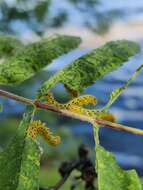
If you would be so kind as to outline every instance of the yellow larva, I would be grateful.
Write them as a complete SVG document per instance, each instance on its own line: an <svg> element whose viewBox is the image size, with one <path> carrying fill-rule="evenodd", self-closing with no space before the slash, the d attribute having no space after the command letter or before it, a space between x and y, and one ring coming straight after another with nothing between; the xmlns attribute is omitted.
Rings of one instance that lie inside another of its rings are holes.
<svg viewBox="0 0 143 190"><path fill-rule="evenodd" d="M82 96L81 96L77 98L75 98L67 103L67 106L70 105L68 106L72 105L81 106L85 105L90 104L96 105L97 101L97 100L94 96L88 95L84 95Z"/></svg>
<svg viewBox="0 0 143 190"><path fill-rule="evenodd" d="M88 116L94 118L99 118L104 119L108 121L115 122L116 120L114 116L111 113L107 112L102 112L95 109L88 109L81 107L88 104L91 104L96 105L97 101L96 97L89 95L85 95L75 98L71 100L67 103L66 104L62 104L56 101L54 98L53 94L50 91L47 96L47 99L48 103L53 105L58 108L62 109L66 109L71 111L75 113L77 113Z"/></svg>
<svg viewBox="0 0 143 190"><path fill-rule="evenodd" d="M55 107L63 109L64 107L64 105L60 103L55 100L53 94L50 92L48 92L47 97L47 103L48 103L55 106Z"/></svg>
<svg viewBox="0 0 143 190"><path fill-rule="evenodd" d="M35 120L31 122L28 129L28 135L34 140L36 139L38 135L41 135L45 140L48 144L55 146L59 144L60 144L61 139L60 138L59 136L54 136L50 130L51 129L47 128L45 123L43 123L39 120Z"/></svg>
<svg viewBox="0 0 143 190"><path fill-rule="evenodd" d="M114 115L108 112L102 112L97 110L93 110L80 107L73 105L70 107L70 111L74 111L72 112L77 113L93 118L99 118L104 119L108 121L115 122L116 120L117 119L113 116Z"/></svg>
<svg viewBox="0 0 143 190"><path fill-rule="evenodd" d="M63 108L67 109L72 105L81 106L85 105L90 104L96 105L97 101L97 99L93 96L89 95L85 95L75 98L71 100L67 103L66 104L62 104L56 101L54 98L53 94L50 92L48 92L47 97L47 102L50 104L55 105L53 106L63 109L65 109Z"/></svg>

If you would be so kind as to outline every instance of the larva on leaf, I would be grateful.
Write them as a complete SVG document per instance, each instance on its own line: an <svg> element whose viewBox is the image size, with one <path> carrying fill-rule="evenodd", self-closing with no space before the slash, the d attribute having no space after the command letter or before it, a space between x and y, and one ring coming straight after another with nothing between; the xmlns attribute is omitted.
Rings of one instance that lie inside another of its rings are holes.
<svg viewBox="0 0 143 190"><path fill-rule="evenodd" d="M54 136L50 130L50 129L45 126L47 125L39 120L35 120L31 122L28 129L28 132L27 132L30 137L34 140L36 139L38 135L41 135L49 145L51 145L55 146L59 144L60 144L61 140L60 136Z"/></svg>

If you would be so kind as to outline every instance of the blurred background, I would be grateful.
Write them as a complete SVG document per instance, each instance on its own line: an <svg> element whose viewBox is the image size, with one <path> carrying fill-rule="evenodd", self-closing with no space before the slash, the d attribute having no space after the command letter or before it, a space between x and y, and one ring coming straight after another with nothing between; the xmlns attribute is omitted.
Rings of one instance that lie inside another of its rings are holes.
<svg viewBox="0 0 143 190"><path fill-rule="evenodd" d="M11 34L16 36L25 43L36 41L43 37L47 37L56 33L80 36L83 41L80 47L65 55L53 61L53 63L42 71L36 76L16 87L1 87L17 94L30 98L34 98L37 90L41 86L42 82L46 80L54 73L70 62L108 41L120 39L128 39L136 41L140 43L141 47L143 46L143 0L118 0L118 2L112 0L108 1L104 0L19 0L0 0L0 34ZM61 161L75 159L77 155L78 146L82 143L88 145L91 149L91 156L94 161L94 143L92 127L87 124L67 118L60 117L53 113L46 111L40 111L36 117L46 122L51 129L62 136L62 143L56 148L50 147L40 139L44 152L42 159L42 163L40 177L40 186L52 185L59 179L57 169ZM113 130L103 128L100 132L101 145L110 151L114 152L119 164L126 169L136 168L140 175L143 175L143 137ZM134 83L127 89L111 108L110 111L114 113L120 123L137 128L143 128L143 78L141 73ZM109 95L112 90L122 85L129 78L139 65L143 63L143 53L141 52L133 58L117 71L115 71L102 79L96 82L96 84L86 89L85 93L89 93L98 97L98 107L104 106L108 100ZM14 101L0 98L4 105L4 109L0 116L0 149L3 150L7 145L15 134L16 129L22 117L25 106ZM53 91L59 101L66 101L68 97L62 85L57 85ZM50 169L52 175L48 176L47 174Z"/></svg>

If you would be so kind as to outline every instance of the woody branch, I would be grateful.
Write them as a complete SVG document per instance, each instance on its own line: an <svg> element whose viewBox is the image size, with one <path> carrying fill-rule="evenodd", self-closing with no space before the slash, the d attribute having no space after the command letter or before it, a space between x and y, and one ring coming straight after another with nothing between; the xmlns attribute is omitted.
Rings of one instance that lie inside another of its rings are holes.
<svg viewBox="0 0 143 190"><path fill-rule="evenodd" d="M95 123L101 126L106 127L112 128L118 130L127 132L139 135L143 135L143 130L130 127L126 126L116 123L110 122L106 120L97 118L91 118L89 117L78 113L78 114L71 111L67 110L60 109L52 105L50 105L46 103L44 103L38 100L34 100L22 97L23 96L16 95L7 91L1 90L0 88L0 96L6 97L7 98L12 99L21 103L23 103L27 105L35 106L36 108L49 110L58 113L60 115L76 119L83 121L89 122L90 123L94 125Z"/></svg>

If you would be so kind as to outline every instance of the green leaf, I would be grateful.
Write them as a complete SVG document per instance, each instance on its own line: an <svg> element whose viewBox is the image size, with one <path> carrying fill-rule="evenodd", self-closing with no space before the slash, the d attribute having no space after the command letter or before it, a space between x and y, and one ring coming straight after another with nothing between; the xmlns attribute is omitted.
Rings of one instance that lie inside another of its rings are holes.
<svg viewBox="0 0 143 190"><path fill-rule="evenodd" d="M38 190L39 188L38 179L39 175L40 163L40 157L41 153L39 147L31 138L27 136L27 129L29 125L29 123L33 115L33 108L29 108L24 116L22 121L19 126L15 137L10 144L0 155L0 189L7 190Z"/></svg>
<svg viewBox="0 0 143 190"><path fill-rule="evenodd" d="M119 40L121 41L110 42L99 48L95 49L90 53L81 57L73 62L73 63L69 65L50 79L44 83L39 92L38 96L39 98L47 94L48 90L52 87L57 83L60 82L66 85L68 89L70 89L79 93L83 91L84 89L85 88L91 85L98 79L102 77L108 73L118 68L132 56L137 53L140 49L138 44L137 43L125 40Z"/></svg>
<svg viewBox="0 0 143 190"><path fill-rule="evenodd" d="M121 87L114 90L111 94L109 100L107 104L107 105L102 109L106 111L107 110L111 107L111 106L117 99L124 91L125 90L127 89L129 85L133 82L142 70L143 68L143 63L142 65L137 68L137 69L128 81Z"/></svg>
<svg viewBox="0 0 143 190"><path fill-rule="evenodd" d="M137 174L135 170L123 170L123 169L119 167L113 154L107 151L102 147L99 144L99 126L96 124L95 123L94 130L94 136L96 143L96 150L95 148L96 154L96 171L98 175L98 189L101 190L142 190L142 187L140 179Z"/></svg>
<svg viewBox="0 0 143 190"><path fill-rule="evenodd" d="M63 54L68 52L72 49L78 46L81 40L78 37L61 35L57 35L57 36L48 39L44 39L38 42L33 43L25 46L16 51L14 55L9 59L0 64L0 84L4 85L11 84L16 84L20 83L29 78L35 74L41 69L52 62L52 60Z"/></svg>
<svg viewBox="0 0 143 190"><path fill-rule="evenodd" d="M15 52L16 50L23 46L21 42L13 36L7 35L0 35L0 58L4 57L6 58L12 56Z"/></svg>
<svg viewBox="0 0 143 190"><path fill-rule="evenodd" d="M96 149L96 166L97 166L96 170L98 174L98 186L99 190L138 190L142 190L142 188L140 180L135 170L131 170L127 171L124 170L119 167L113 154L110 153L100 146L99 145Z"/></svg>

